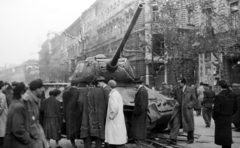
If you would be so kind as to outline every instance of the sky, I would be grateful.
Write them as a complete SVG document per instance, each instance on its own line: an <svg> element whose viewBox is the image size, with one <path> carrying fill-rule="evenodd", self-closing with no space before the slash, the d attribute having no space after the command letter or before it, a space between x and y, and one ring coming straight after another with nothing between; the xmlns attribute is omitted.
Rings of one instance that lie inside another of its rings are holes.
<svg viewBox="0 0 240 148"><path fill-rule="evenodd" d="M93 4L95 0L0 0L0 67L11 64L19 64L30 59L38 59L38 53L41 49L41 45L47 38L47 34L49 31L56 32L60 32L66 29L80 16L82 12L88 8Z"/></svg>

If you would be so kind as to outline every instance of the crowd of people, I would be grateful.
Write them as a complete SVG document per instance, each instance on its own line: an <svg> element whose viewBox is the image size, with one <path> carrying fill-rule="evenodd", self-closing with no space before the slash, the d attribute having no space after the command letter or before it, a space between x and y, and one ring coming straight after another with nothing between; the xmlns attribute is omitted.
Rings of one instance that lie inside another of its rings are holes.
<svg viewBox="0 0 240 148"><path fill-rule="evenodd" d="M49 92L49 98L45 98L43 83L41 79L34 80L27 86L22 82L13 82L11 85L0 80L0 141L0 148L51 148L50 141L51 139L56 141L56 148L61 148L59 142L61 139L62 126L65 125L67 139L71 140L72 146L76 147L75 142L75 138L83 139L85 148L91 148L92 142L95 141L95 147L100 148L103 146L111 148L124 148L130 137L137 144L142 140L146 139L147 133L147 118L148 94L140 79L134 81L137 91L135 99L135 105L132 117L133 122L128 136L123 110L123 101L122 97L116 88L117 82L111 79L107 84L103 77L98 77L96 81L97 83L97 89L92 89L90 95L87 93L88 97L83 97L77 101L79 101L77 105L79 109L80 116L75 116L75 111L71 112L81 126L77 130L72 128L75 123L69 120L66 113L64 113L68 108L62 110L61 103L57 98L61 94L61 90L55 89ZM66 93L63 93L63 102L70 99L74 94L73 92L69 98L68 90L75 91L74 86L69 89L66 89ZM81 91L77 91L79 96L83 95ZM92 105L89 109L87 105ZM86 90L82 90L85 94ZM71 134L73 130L75 134ZM85 101L88 101L86 106ZM96 99L97 96L100 99Z"/></svg>
<svg viewBox="0 0 240 148"><path fill-rule="evenodd" d="M215 120L215 144L220 145L224 148L230 148L233 142L232 137L232 124L235 124L235 132L240 132L240 84L233 83L230 87L225 80L219 81L217 85L218 89L213 90L211 86L205 83L201 82L197 87L193 85L190 87L186 85L186 80L181 78L178 82L178 87L173 88L172 86L170 87L164 82L162 85L162 89L161 93L164 95L175 99L176 103L169 125L171 130L170 133L170 139L166 141L171 144L177 144L177 136L180 128L183 128L184 132L188 133L188 139L187 143L193 143L194 139L193 136L194 126L193 111L195 110L197 116L202 116L207 128L211 127L211 119Z"/></svg>
<svg viewBox="0 0 240 148"><path fill-rule="evenodd" d="M56 148L61 148L59 141L61 140L63 132L71 142L73 147L76 148L75 139L83 139L85 148L91 148L93 140L95 143L95 147L124 148L126 143L131 139L138 145L147 137L148 111L148 94L140 79L136 79L134 83L137 91L134 102L135 104L131 120L131 126L127 125L125 120L124 114L123 99L116 87L118 82L111 80L107 83L104 77L97 77L96 82L97 89L83 88L85 89L78 89L73 86L65 90L62 95L63 101L63 107L57 98L62 92L58 89L54 89L49 92L49 98L45 98L43 83L40 79L34 80L27 86L22 82L14 82L11 84L0 81L0 148L50 148L50 140L56 140ZM174 146L177 142L177 138L180 128L187 134L187 143L190 144L194 142L194 120L193 111L195 110L198 116L202 116L208 129L211 125L211 119L215 120L215 143L225 148L230 148L232 143L232 129L231 124L235 124L235 131L240 132L240 85L234 83L230 88L224 80L219 81L220 90L217 94L207 83L200 83L199 87L191 87L186 85L186 79L183 78L178 80L177 87L169 86L165 83L162 83L162 94L175 100L175 104L169 124L170 134L170 138L166 141Z"/></svg>

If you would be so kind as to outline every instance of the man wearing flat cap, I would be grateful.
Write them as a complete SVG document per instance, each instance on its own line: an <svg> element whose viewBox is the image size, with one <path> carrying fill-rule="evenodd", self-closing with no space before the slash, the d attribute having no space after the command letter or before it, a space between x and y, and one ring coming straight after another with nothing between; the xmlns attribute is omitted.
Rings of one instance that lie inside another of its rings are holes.
<svg viewBox="0 0 240 148"><path fill-rule="evenodd" d="M40 98L36 97L39 96L42 94L42 89L43 85L41 81L35 80L33 80L29 85L29 89L24 95L22 99L26 107L28 114L27 120L29 121L29 131L31 139L31 148L44 148L48 147L43 129L39 122L40 104Z"/></svg>
<svg viewBox="0 0 240 148"><path fill-rule="evenodd" d="M56 148L61 148L59 145L59 140L61 139L61 135L60 128L62 123L61 104L56 98L58 97L61 92L60 90L56 89L53 90L49 92L50 97L44 100L41 107L41 111L43 112L43 125L44 133L45 133L48 144L49 146L50 144L50 139L52 139L56 141Z"/></svg>
<svg viewBox="0 0 240 148"><path fill-rule="evenodd" d="M11 83L11 84L13 88L13 89L20 83L15 81Z"/></svg>
<svg viewBox="0 0 240 148"><path fill-rule="evenodd" d="M98 87L102 88L104 92L104 96L105 96L107 102L106 103L108 104L109 93L111 92L112 88L104 82L106 81L104 77L100 76L96 79L97 85Z"/></svg>
<svg viewBox="0 0 240 148"><path fill-rule="evenodd" d="M134 104L135 104L133 113L132 118L131 128L130 133L130 138L132 138L135 142L137 145L139 142L140 141L145 140L147 136L147 123L148 119L147 115L148 107L148 93L144 86L143 84L142 86L142 80L140 79L135 79L134 82L137 89L137 92L135 96Z"/></svg>

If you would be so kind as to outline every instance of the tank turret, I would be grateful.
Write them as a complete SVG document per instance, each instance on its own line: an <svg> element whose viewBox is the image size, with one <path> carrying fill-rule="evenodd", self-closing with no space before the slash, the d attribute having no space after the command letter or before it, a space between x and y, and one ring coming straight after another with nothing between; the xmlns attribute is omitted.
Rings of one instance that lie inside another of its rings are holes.
<svg viewBox="0 0 240 148"><path fill-rule="evenodd" d="M108 58L104 55L102 54L87 58L85 61L79 61L76 65L71 81L72 85L84 86L88 85L93 81L96 76L102 76L107 80L114 78L118 83L118 85L122 86L126 86L128 85L134 80L135 76L132 68L130 64L126 58L120 58L120 56L127 41L128 40L131 33L143 8L143 4L139 4L135 12L127 30L122 39L113 57L112 58Z"/></svg>

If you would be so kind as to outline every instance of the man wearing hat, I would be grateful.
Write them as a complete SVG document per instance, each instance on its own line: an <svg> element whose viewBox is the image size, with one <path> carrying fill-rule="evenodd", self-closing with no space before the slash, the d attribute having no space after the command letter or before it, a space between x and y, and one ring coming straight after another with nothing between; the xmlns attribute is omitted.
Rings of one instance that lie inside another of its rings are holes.
<svg viewBox="0 0 240 148"><path fill-rule="evenodd" d="M130 133L130 138L131 138L136 141L135 142L137 145L139 141L144 140L146 139L147 135L147 123L148 119L147 115L148 107L148 93L144 86L142 84L142 80L140 79L135 79L134 82L137 89L137 92L135 96L134 104L135 104L133 113L132 118L131 128Z"/></svg>
<svg viewBox="0 0 240 148"><path fill-rule="evenodd" d="M40 98L36 97L39 96L42 94L42 89L43 85L42 82L41 82L37 80L33 80L29 85L29 89L24 95L22 99L25 105L28 112L28 116L27 119L29 122L30 123L29 128L30 132L29 130L30 135L32 138L31 143L32 147L30 148L44 148L48 147L45 137L45 135L41 125L40 126L39 120Z"/></svg>
<svg viewBox="0 0 240 148"><path fill-rule="evenodd" d="M122 97L116 88L117 84L117 82L113 80L109 80L108 84L112 89L112 90L109 95L109 103L107 111L106 121L105 130L105 142L109 144L109 148L125 148L124 144L127 143L127 133L124 116L123 109L123 101Z"/></svg>
<svg viewBox="0 0 240 148"><path fill-rule="evenodd" d="M101 148L105 138L105 125L106 121L107 105L107 96L106 98L102 88L90 87L86 88L80 89L80 95L78 101L79 106L80 106L82 118L81 123L81 129L80 138L84 140L84 147L87 148L91 148L92 142L95 141L95 148ZM94 82L97 82L99 87L102 87L104 83L102 83L106 80L102 77L101 76L94 78Z"/></svg>
<svg viewBox="0 0 240 148"><path fill-rule="evenodd" d="M11 83L13 88L13 89L20 83L15 81Z"/></svg>
<svg viewBox="0 0 240 148"><path fill-rule="evenodd" d="M0 148L2 148L3 144L3 140L5 135L6 129L7 116L8 108L6 97L4 93L2 92L3 90L3 86L5 85L3 81L0 81Z"/></svg>
<svg viewBox="0 0 240 148"><path fill-rule="evenodd" d="M235 99L234 97L235 101L234 99L236 106L235 104L234 113L232 117L232 122L235 126L235 131L240 132L240 93L239 84L235 83L233 83L232 85L234 96L235 94Z"/></svg>
<svg viewBox="0 0 240 148"><path fill-rule="evenodd" d="M96 79L97 85L97 86L103 89L105 98L106 98L107 102L106 102L108 105L108 99L110 91L111 93L112 88L104 82L106 81L104 77L100 76Z"/></svg>
<svg viewBox="0 0 240 148"><path fill-rule="evenodd" d="M50 97L49 98L44 100L41 107L41 111L43 112L43 126L44 132L46 136L47 142L48 140L48 145L50 145L50 139L56 140L56 148L61 148L59 145L59 141L61 138L61 133L60 131L62 122L61 105L60 100L59 102L56 98L61 92L60 90L56 89L53 90L49 92Z"/></svg>

